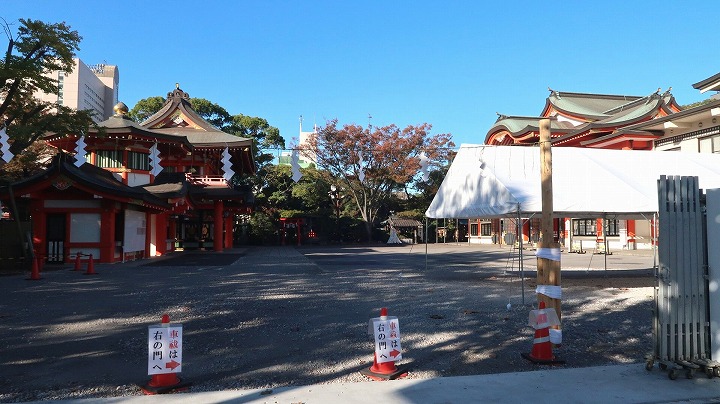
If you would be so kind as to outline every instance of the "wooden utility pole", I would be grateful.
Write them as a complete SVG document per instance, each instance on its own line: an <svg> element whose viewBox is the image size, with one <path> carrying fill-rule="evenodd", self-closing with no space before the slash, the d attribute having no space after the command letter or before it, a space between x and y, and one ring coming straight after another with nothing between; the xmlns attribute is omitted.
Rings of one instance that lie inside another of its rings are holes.
<svg viewBox="0 0 720 404"><path fill-rule="evenodd" d="M554 241L553 216L552 164L550 125L550 119L541 119L539 123L540 135L540 157L542 208L541 225L541 237L538 247L551 254L537 254L546 256L537 258L537 285L542 285L559 290L561 280L560 245ZM538 303L544 300L546 307L554 307L560 320L561 318L561 303L559 298L553 298L544 294L538 293ZM557 254L556 260L548 258L553 252Z"/></svg>

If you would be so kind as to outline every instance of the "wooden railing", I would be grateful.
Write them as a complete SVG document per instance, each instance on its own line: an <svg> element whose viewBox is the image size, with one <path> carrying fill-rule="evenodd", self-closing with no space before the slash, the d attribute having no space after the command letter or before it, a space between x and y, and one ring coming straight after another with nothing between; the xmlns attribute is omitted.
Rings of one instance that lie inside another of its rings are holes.
<svg viewBox="0 0 720 404"><path fill-rule="evenodd" d="M223 176L217 175L211 175L199 176L186 173L186 178L189 183L197 185L210 186L215 186L217 187L222 186L229 187L228 183Z"/></svg>

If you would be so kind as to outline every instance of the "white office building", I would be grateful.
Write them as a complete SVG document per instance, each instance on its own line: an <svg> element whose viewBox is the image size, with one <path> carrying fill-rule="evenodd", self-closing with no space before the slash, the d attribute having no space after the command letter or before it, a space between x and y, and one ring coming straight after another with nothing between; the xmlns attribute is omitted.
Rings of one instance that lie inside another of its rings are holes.
<svg viewBox="0 0 720 404"><path fill-rule="evenodd" d="M103 121L113 116L113 108L118 102L119 72L117 66L104 64L86 65L82 60L75 58L75 67L71 73L56 71L47 74L53 77L57 77L59 88L58 94L48 94L40 92L36 93L35 97L44 101L55 103L80 110L91 110L95 112L94 118L97 123Z"/></svg>

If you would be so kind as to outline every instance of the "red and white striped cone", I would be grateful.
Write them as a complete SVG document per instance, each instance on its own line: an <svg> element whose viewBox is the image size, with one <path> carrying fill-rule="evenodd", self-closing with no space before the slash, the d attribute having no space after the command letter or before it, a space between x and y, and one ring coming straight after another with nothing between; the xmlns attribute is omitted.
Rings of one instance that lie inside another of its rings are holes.
<svg viewBox="0 0 720 404"><path fill-rule="evenodd" d="M566 362L555 357L552 352L552 345L549 334L549 325L546 310L545 302L540 302L537 317L537 327L535 332L532 350L529 354L525 353L521 353L521 356L530 361L537 364L561 364Z"/></svg>
<svg viewBox="0 0 720 404"><path fill-rule="evenodd" d="M360 373L373 380L380 381L391 380L405 377L409 374L407 371L396 366L395 361L391 361L378 363L377 358L377 353L374 352L373 364L370 368L361 370ZM380 317L382 319L386 319L388 315L387 308L381 308Z"/></svg>

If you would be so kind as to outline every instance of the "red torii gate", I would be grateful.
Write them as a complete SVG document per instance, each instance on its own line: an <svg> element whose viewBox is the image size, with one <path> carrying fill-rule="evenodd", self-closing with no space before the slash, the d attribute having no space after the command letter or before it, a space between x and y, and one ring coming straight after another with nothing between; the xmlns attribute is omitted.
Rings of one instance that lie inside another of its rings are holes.
<svg viewBox="0 0 720 404"><path fill-rule="evenodd" d="M297 245L300 246L302 238L302 227L301 227L304 222L303 218L280 218L281 226L281 244L286 246L286 236L289 228L295 228L296 230Z"/></svg>

